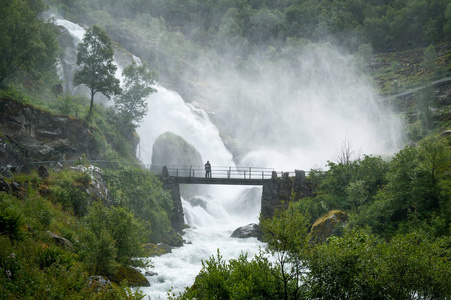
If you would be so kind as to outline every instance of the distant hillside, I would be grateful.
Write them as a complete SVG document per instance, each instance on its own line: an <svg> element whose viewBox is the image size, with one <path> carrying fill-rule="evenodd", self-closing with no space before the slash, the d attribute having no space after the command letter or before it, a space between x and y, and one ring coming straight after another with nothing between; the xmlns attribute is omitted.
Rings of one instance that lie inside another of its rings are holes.
<svg viewBox="0 0 451 300"><path fill-rule="evenodd" d="M421 45L410 50L402 51L393 50L388 52L374 55L370 67L370 73L383 94L396 94L424 84L433 80L451 76L451 42L447 41L436 45L429 46ZM431 52L428 54L427 49ZM435 58L433 54L435 51Z"/></svg>

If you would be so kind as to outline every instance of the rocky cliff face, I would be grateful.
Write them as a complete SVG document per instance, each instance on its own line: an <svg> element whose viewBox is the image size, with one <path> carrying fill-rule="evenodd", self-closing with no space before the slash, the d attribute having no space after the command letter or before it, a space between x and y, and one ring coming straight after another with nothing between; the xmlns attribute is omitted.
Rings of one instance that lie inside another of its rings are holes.
<svg viewBox="0 0 451 300"><path fill-rule="evenodd" d="M57 161L74 159L84 154L90 159L102 159L104 150L103 136L100 132L91 127L83 120L65 116L53 115L47 112L39 110L30 105L23 104L8 98L0 99L0 153L0 166L13 165L20 166L32 161Z"/></svg>

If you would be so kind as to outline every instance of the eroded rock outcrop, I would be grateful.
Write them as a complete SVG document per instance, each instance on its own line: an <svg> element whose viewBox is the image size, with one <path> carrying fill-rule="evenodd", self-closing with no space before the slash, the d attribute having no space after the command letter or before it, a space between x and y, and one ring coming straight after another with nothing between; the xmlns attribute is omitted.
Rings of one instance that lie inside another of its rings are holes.
<svg viewBox="0 0 451 300"><path fill-rule="evenodd" d="M0 147L2 154L0 158L1 165L17 163L18 166L24 164L29 161L56 161L73 159L85 153L88 158L97 159L101 159L104 151L102 143L99 143L99 138L102 138L102 134L87 124L86 121L66 116L56 115L38 109L30 105L23 104L9 98L2 98L0 101Z"/></svg>

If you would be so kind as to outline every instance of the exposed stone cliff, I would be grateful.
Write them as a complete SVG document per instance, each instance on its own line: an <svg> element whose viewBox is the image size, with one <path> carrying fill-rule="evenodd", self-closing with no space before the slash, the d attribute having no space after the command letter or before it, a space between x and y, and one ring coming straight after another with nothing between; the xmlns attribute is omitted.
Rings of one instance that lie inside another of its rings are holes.
<svg viewBox="0 0 451 300"><path fill-rule="evenodd" d="M108 138L105 138L101 132L91 126L84 120L62 115L55 115L26 104L21 103L10 98L0 98L0 151L2 155L0 157L0 166L21 166L34 161L53 161L72 160L84 154L89 159L105 159L105 143ZM131 135L130 140L134 145L134 152L140 139Z"/></svg>
<svg viewBox="0 0 451 300"><path fill-rule="evenodd" d="M72 159L82 154L86 154L90 158L102 158L98 141L96 141L96 135L101 136L99 132L89 126L84 120L63 116L53 115L48 112L42 111L30 105L23 104L11 99L0 99L0 131L3 137L2 142L11 144L18 153L11 155L20 157L28 161L59 160L65 160ZM1 159L2 164L12 162Z"/></svg>

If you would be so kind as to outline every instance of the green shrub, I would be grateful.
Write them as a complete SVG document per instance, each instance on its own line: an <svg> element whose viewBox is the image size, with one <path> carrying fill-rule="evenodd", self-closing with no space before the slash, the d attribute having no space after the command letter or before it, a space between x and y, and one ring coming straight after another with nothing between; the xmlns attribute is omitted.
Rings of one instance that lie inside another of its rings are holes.
<svg viewBox="0 0 451 300"><path fill-rule="evenodd" d="M19 240L23 237L22 226L24 225L24 221L21 212L13 207L9 206L10 200L7 198L12 197L3 193L0 193L0 233L8 236L13 239Z"/></svg>
<svg viewBox="0 0 451 300"><path fill-rule="evenodd" d="M230 260L228 263L224 261L218 250L217 256L212 256L207 260L202 262L202 268L192 287L179 296L172 295L168 299L268 299L272 299L276 300L283 299L283 286L279 271L278 269L273 267L271 262L261 253L249 261L246 254L241 253L239 258Z"/></svg>
<svg viewBox="0 0 451 300"><path fill-rule="evenodd" d="M74 261L70 254L62 249L56 246L46 246L46 247L38 249L36 256L36 263L40 269L44 269L52 267L58 267L62 266L66 269L73 265Z"/></svg>

